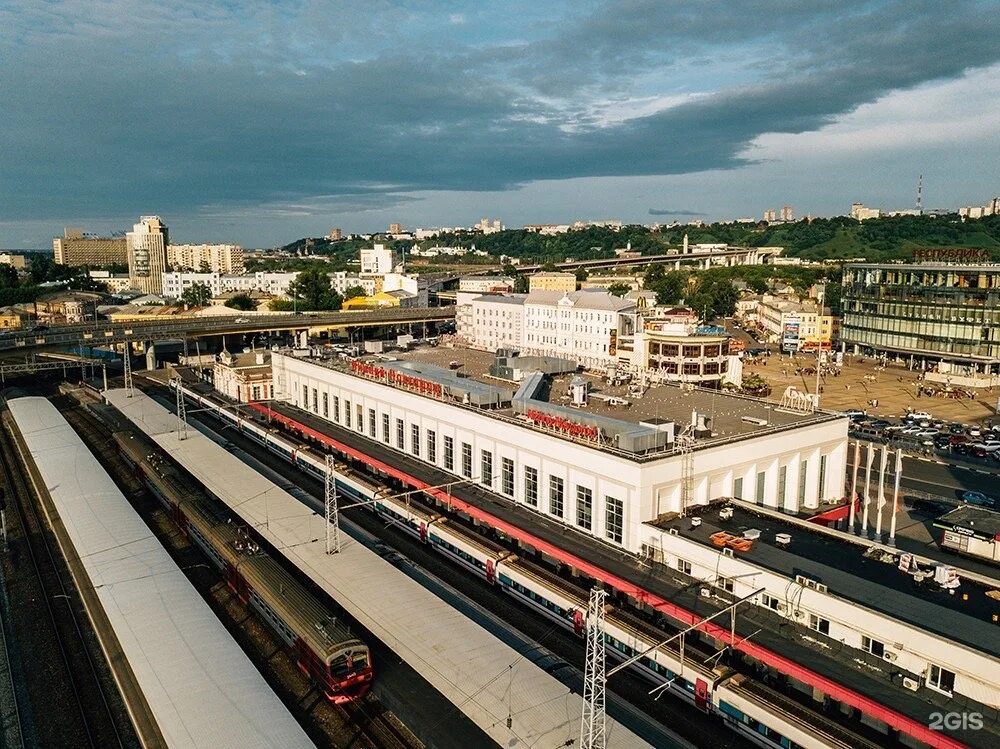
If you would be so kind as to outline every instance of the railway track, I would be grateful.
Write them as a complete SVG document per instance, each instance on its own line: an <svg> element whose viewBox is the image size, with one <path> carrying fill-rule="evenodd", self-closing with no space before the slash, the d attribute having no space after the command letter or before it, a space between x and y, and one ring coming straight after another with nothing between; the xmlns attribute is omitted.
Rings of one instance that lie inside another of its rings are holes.
<svg viewBox="0 0 1000 749"><path fill-rule="evenodd" d="M109 697L110 677L100 667L85 633L81 603L58 551L40 514L36 497L20 461L20 454L9 430L9 415L5 413L0 431L0 469L11 515L9 529L18 544L17 560L27 558L37 615L19 631L20 642L31 642L31 675L46 674L45 701L33 700L36 711L63 708L58 720L35 720L39 741L44 745L86 746L97 748L135 746L134 736L123 730L119 694ZM36 667L47 658L55 660L46 669ZM29 660L22 644L22 660Z"/></svg>
<svg viewBox="0 0 1000 749"><path fill-rule="evenodd" d="M321 745L354 749L424 749L422 745L398 718L370 693L358 702L338 706L326 702L289 659L284 664L276 653L284 653L285 647L277 638L239 603L216 573L203 563L200 551L183 542L183 536L164 515L155 500L135 501L148 491L123 460L110 436L109 427L79 402L66 396L54 399L65 417L119 485L144 520L240 644L247 651L268 680L301 721L313 723L307 727L311 737Z"/></svg>

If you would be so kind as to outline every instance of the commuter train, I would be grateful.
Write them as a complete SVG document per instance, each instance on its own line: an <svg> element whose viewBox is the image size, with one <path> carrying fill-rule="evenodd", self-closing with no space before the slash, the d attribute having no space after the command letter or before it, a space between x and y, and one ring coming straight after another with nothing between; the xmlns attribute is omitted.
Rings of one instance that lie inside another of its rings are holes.
<svg viewBox="0 0 1000 749"><path fill-rule="evenodd" d="M719 654L718 645L690 632L683 643L675 636L671 641L663 628L622 607L610 606L606 614L605 627L609 656L622 660L643 654L631 667L654 685L654 689L667 690L700 709L719 716L727 726L761 747L791 749L817 746L845 749L858 746L875 747L817 714L801 720L791 699L722 665L715 665ZM437 513L417 501L392 496L368 477L340 462L335 465L335 484L339 495L350 501L367 502L366 507L439 553L553 621L584 637L588 592L576 584ZM326 476L326 456L271 427L233 411L212 398L185 388L186 396L270 450L322 481Z"/></svg>
<svg viewBox="0 0 1000 749"><path fill-rule="evenodd" d="M337 619L329 608L314 596L277 562L259 548L244 526L234 522L223 505L190 485L172 464L161 455L158 447L143 434L128 430L115 432L114 438L127 462L137 470L180 528L201 550L222 574L228 586L243 604L252 607L290 648L300 670L320 688L329 701L338 704L359 700L372 687L373 671L369 648L353 634L345 623Z"/></svg>

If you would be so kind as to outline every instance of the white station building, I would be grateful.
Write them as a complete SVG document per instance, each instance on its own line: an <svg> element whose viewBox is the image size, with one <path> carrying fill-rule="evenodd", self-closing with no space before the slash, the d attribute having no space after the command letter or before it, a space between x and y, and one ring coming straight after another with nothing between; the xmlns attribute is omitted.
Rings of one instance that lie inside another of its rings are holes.
<svg viewBox="0 0 1000 749"><path fill-rule="evenodd" d="M549 378L538 373L525 375L520 384L486 376L486 366L472 372L470 363L462 375L420 359L419 351L396 360L321 361L278 352L272 354L274 396L457 476L486 484L501 496L634 553L641 551L644 525L670 513L690 514L694 507L722 497L733 497L790 514L843 498L847 453L847 419L837 413L784 410L772 403L712 391L666 385L651 388L627 408L591 396L585 405L568 406L572 373L551 378L551 395L545 396ZM553 362L541 357L522 357L523 363L511 365L530 374L537 363ZM578 377L576 399L585 400Z"/></svg>

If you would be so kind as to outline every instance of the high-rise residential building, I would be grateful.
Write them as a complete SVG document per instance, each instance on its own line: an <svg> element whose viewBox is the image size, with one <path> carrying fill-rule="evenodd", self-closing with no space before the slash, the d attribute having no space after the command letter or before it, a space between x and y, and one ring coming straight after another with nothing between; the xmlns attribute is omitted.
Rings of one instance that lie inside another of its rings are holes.
<svg viewBox="0 0 1000 749"><path fill-rule="evenodd" d="M403 233L403 225L399 223L391 223L388 227L388 234L398 234Z"/></svg>
<svg viewBox="0 0 1000 749"><path fill-rule="evenodd" d="M360 249L361 274L382 275L393 272L396 264L395 252L381 244L376 244L371 248Z"/></svg>
<svg viewBox="0 0 1000 749"><path fill-rule="evenodd" d="M24 270L27 266L27 261L24 255L5 253L0 253L0 264L9 265L18 270Z"/></svg>
<svg viewBox="0 0 1000 749"><path fill-rule="evenodd" d="M126 239L122 237L101 237L85 232L81 229L67 227L64 231L64 236L53 238L54 263L71 266L104 266L114 264L124 264L128 262Z"/></svg>
<svg viewBox="0 0 1000 749"><path fill-rule="evenodd" d="M167 264L175 270L187 270L218 273L242 273L244 268L244 255L242 246L225 244L177 245L170 244L167 248Z"/></svg>
<svg viewBox="0 0 1000 749"><path fill-rule="evenodd" d="M783 206L780 211L779 217L781 221L790 222L794 220L794 212L792 206Z"/></svg>
<svg viewBox="0 0 1000 749"><path fill-rule="evenodd" d="M326 237L329 241L339 241L343 239L343 233L341 228L337 227L332 227Z"/></svg>
<svg viewBox="0 0 1000 749"><path fill-rule="evenodd" d="M139 223L135 224L132 231L126 234L130 282L133 288L147 294L160 294L162 290L162 276L167 264L167 247L169 243L168 229L159 216L142 216Z"/></svg>
<svg viewBox="0 0 1000 749"><path fill-rule="evenodd" d="M484 217L473 227L475 230L480 231L484 234L491 234L500 232L504 230L504 226L499 218L495 219L490 219Z"/></svg>
<svg viewBox="0 0 1000 749"><path fill-rule="evenodd" d="M773 209L766 209L763 214L763 220L766 222L773 222L777 220L777 212Z"/></svg>

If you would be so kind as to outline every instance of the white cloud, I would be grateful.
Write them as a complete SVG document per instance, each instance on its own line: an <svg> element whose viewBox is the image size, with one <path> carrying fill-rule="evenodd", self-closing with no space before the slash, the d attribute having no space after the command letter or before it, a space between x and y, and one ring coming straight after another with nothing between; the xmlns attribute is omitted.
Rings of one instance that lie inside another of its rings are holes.
<svg viewBox="0 0 1000 749"><path fill-rule="evenodd" d="M1000 117L1000 64L974 70L955 80L925 84L912 89L892 92L841 117L831 124L817 130L798 134L767 133L757 137L741 155L746 158L758 160L827 157L831 159L867 152L881 153L939 146L972 147L978 142L995 138Z"/></svg>

